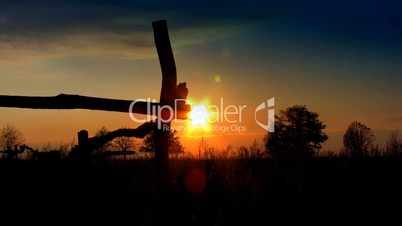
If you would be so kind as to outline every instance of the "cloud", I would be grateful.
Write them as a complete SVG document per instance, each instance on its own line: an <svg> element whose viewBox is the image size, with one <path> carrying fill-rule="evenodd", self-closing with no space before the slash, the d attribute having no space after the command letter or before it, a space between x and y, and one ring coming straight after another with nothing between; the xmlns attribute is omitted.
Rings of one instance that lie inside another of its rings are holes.
<svg viewBox="0 0 402 226"><path fill-rule="evenodd" d="M1 1L0 6L0 62L23 62L31 60L53 57L58 57L80 55L103 55L134 59L140 59L154 57L153 46L153 39L151 21L159 19L168 19L171 35L175 40L175 46L179 47L203 43L225 37L238 31L243 26L251 23L264 17L264 13L252 7L248 9L237 7L242 2L218 3L213 2L193 3L181 1L175 1L168 3L164 1L155 1L140 3L134 3L130 1L104 1L100 0L76 1L43 1Z"/></svg>
<svg viewBox="0 0 402 226"><path fill-rule="evenodd" d="M392 33L388 29L389 15L394 15L391 6L375 7L367 3L367 7L361 8L362 2L351 4L345 0L326 8L322 1L308 1L304 4L286 0L281 2L250 0L230 0L217 1L211 0L195 1L174 0L170 1L160 0L138 1L120 0L111 1L101 0L61 0L11 1L5 0L0 2L0 62L25 62L31 60L47 58L80 55L101 55L134 59L155 58L151 22L160 19L167 19L173 43L177 52L183 47L202 44L235 35L251 25L262 23L261 30L277 29L284 35L299 38L300 34L307 33L306 37L320 39L332 39L336 42L346 40L345 36L363 43L365 40L372 41L376 44L388 43L394 47L402 34L395 31L401 16L392 16Z"/></svg>
<svg viewBox="0 0 402 226"><path fill-rule="evenodd" d="M135 59L151 57L153 53L151 48L153 44L147 33L141 32L135 32L123 34L109 33L104 32L80 33L67 32L60 34L39 38L17 36L13 38L7 37L0 37L0 54L2 62L21 62L43 58L81 55L90 56L100 56L98 55Z"/></svg>

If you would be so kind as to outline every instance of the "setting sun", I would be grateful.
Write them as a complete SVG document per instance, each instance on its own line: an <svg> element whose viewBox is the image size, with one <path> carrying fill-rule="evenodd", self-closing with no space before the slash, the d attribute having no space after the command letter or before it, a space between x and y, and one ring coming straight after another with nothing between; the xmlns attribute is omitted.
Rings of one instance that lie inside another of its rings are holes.
<svg viewBox="0 0 402 226"><path fill-rule="evenodd" d="M200 105L193 105L189 116L192 128L197 127L207 128L208 126L208 122L210 115L210 114L207 109L206 105L202 104L198 104Z"/></svg>

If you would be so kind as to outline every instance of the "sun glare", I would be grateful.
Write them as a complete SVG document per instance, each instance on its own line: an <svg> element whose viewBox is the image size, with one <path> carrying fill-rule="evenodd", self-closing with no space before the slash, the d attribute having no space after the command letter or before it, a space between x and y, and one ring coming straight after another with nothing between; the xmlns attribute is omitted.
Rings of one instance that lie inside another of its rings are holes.
<svg viewBox="0 0 402 226"><path fill-rule="evenodd" d="M189 118L188 129L192 130L199 129L205 130L207 131L209 130L209 126L211 114L208 110L208 108L206 104L192 104L192 109L190 113L189 114Z"/></svg>
<svg viewBox="0 0 402 226"><path fill-rule="evenodd" d="M204 105L194 105L196 106L192 106L192 110L190 113L190 118L192 126L197 127L195 126L199 126L203 127L208 125L209 112L208 111L206 106Z"/></svg>

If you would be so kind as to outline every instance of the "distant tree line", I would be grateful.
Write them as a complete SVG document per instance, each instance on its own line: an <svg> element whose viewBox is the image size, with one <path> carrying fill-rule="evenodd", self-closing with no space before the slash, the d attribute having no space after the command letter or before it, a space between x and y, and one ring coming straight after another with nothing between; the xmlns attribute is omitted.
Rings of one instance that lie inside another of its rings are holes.
<svg viewBox="0 0 402 226"><path fill-rule="evenodd" d="M324 130L326 126L320 119L318 114L308 110L306 106L299 105L295 105L279 112L275 118L275 131L266 135L263 147L260 146L256 140L249 147L243 146L236 149L229 145L225 150L218 151L213 148L208 146L205 139L201 141L198 152L198 158L242 158L253 159L269 157L275 160L305 160L320 156L322 145L328 138ZM338 153L339 156L343 156L351 158L361 158L373 156L386 156L401 157L402 153L402 139L397 132L392 132L384 146L375 145L375 137L371 129L363 123L357 121L353 121L346 130L343 136L343 147ZM25 141L23 134L13 126L9 125L4 125L0 131L0 153L7 159L17 159L22 153L31 152L33 160L45 152L58 152L67 153L70 145L59 145L59 147L53 147L46 145L41 151L33 149L24 143ZM155 133L151 133L143 139L141 146L135 143L134 138L126 137L119 137L105 144L97 150L97 153L108 153L134 154L138 152L149 154L155 153ZM176 131L172 131L169 135L169 153L173 156L184 156L185 153ZM96 136L102 136L109 132L106 127L102 127L96 132ZM186 157L192 157L191 154Z"/></svg>
<svg viewBox="0 0 402 226"><path fill-rule="evenodd" d="M310 111L304 106L297 105L288 108L277 115L275 119L275 132L268 133L265 140L265 147L270 156L274 159L308 159L319 155L322 145L328 138L324 130L326 126L319 118L318 114ZM378 156L401 156L402 152L402 140L397 132L393 132L388 139L384 147L374 144L375 137L372 131L369 127L358 121L354 121L347 128L343 136L343 148L338 155L354 158L360 158L377 155Z"/></svg>
<svg viewBox="0 0 402 226"><path fill-rule="evenodd" d="M24 143L25 141L23 134L15 127L11 125L4 125L0 131L0 153L4 159L18 159L23 154L29 153L29 159L36 159L40 156L51 155L60 158L71 150L75 145L73 144L69 145L63 144L57 145L45 144L38 150L28 146ZM114 155L118 154L125 155L132 155L141 152L147 154L151 154L155 152L155 136L153 132L144 138L141 145L137 145L134 138L128 137L119 137L112 140L96 150L96 153L103 157L106 154ZM180 155L184 153L184 148L180 142L179 138L175 130L169 133L169 151L171 155L176 156ZM106 134L110 131L105 127L101 127L98 131L97 129L95 136L101 136ZM59 156L58 156L54 153L59 153Z"/></svg>

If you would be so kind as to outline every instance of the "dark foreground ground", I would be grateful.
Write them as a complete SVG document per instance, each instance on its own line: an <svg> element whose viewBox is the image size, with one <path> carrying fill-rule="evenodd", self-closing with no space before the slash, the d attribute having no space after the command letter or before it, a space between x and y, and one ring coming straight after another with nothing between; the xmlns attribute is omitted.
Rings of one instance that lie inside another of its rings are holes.
<svg viewBox="0 0 402 226"><path fill-rule="evenodd" d="M137 225L266 225L276 219L281 221L324 218L324 222L349 217L369 219L373 217L387 216L384 219L399 215L402 204L402 159L374 158L359 160L321 158L304 162L275 162L268 160L171 160L170 185L167 192L159 192L156 184L153 161L147 160L112 161L99 161L88 163L73 161L0 161L0 175L1 219L9 218L11 213L19 216L12 221L24 218L30 220L49 220L50 216L58 221L72 221L78 224L89 222L93 225L107 220L116 223L124 221Z"/></svg>

